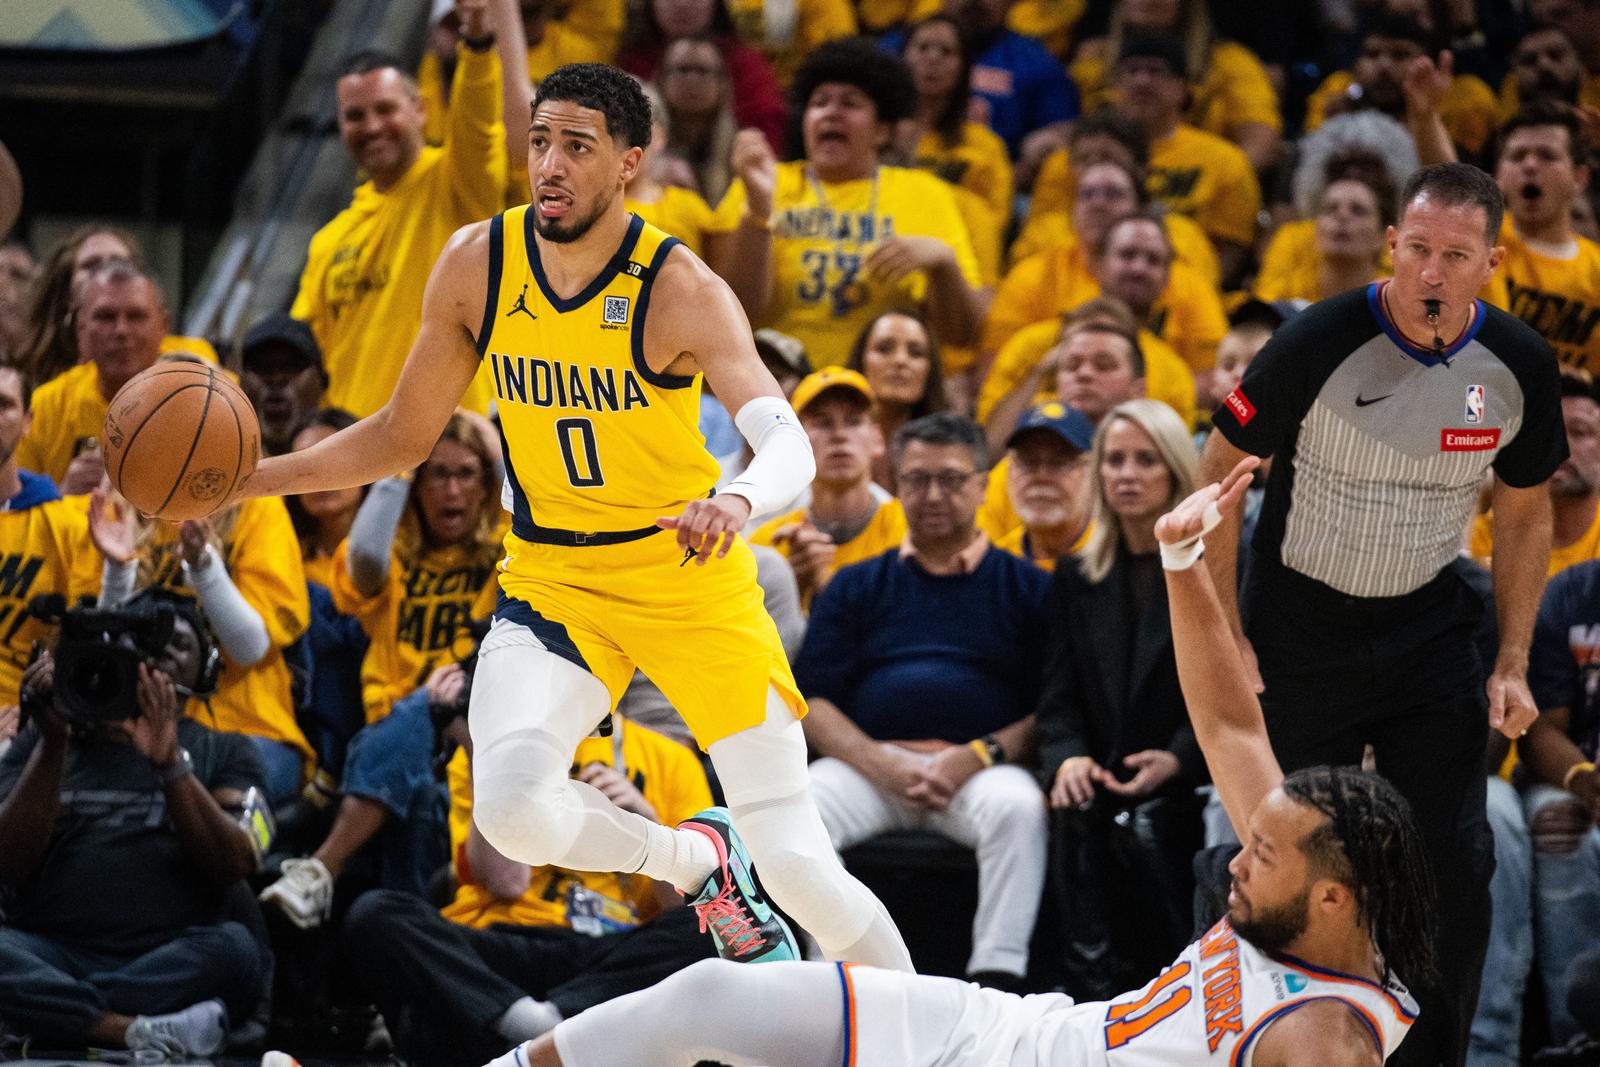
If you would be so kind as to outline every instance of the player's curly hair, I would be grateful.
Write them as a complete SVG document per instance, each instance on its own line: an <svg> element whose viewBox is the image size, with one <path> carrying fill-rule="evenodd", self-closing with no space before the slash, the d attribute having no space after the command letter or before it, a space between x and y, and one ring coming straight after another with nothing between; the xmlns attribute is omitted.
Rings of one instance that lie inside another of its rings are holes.
<svg viewBox="0 0 1600 1067"><path fill-rule="evenodd" d="M628 147L648 148L652 134L651 106L638 81L619 69L605 64L580 63L560 66L541 82L532 101L532 111L536 113L539 106L549 100L563 101L601 112L605 115L607 129L614 139Z"/></svg>
<svg viewBox="0 0 1600 1067"><path fill-rule="evenodd" d="M1354 894L1360 919L1367 925L1390 973L1397 975L1414 991L1437 983L1434 952L1435 918L1435 885L1431 868L1407 800L1382 776L1351 767L1322 767L1299 770L1287 776L1281 786L1288 796L1323 813L1328 819L1299 842L1314 876L1332 878L1348 886Z"/></svg>
<svg viewBox="0 0 1600 1067"><path fill-rule="evenodd" d="M811 96L818 87L827 83L845 84L859 89L873 100L879 122L894 123L913 116L916 108L917 95L908 69L899 57L882 51L869 38L853 37L832 40L813 49L804 59L796 72L791 91L792 106L797 113L803 112Z"/></svg>

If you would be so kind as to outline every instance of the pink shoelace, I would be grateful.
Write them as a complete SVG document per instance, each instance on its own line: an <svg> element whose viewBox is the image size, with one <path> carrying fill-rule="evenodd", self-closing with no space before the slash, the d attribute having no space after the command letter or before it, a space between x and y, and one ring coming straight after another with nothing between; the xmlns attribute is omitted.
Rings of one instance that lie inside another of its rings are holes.
<svg viewBox="0 0 1600 1067"><path fill-rule="evenodd" d="M731 876L717 895L704 903L694 905L699 922L699 931L705 933L709 926L714 928L727 944L733 945L735 956L743 956L759 950L766 943L740 903L733 897L734 883Z"/></svg>

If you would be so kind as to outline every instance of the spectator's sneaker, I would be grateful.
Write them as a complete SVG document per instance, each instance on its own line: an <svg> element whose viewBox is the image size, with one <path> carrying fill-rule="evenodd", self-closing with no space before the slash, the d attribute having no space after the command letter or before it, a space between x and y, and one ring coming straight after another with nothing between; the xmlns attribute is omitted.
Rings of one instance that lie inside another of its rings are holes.
<svg viewBox="0 0 1600 1067"><path fill-rule="evenodd" d="M154 1050L170 1058L202 1057L211 1055L221 1049L226 1035L226 1010L220 998L193 1005L178 1012L162 1015L136 1017L128 1026L125 1037L129 1051Z"/></svg>
<svg viewBox="0 0 1600 1067"><path fill-rule="evenodd" d="M288 859L283 862L279 879L262 891L258 898L262 903L276 906L300 929L314 929L327 920L331 912L334 885L332 877L320 860L313 857L304 859Z"/></svg>
<svg viewBox="0 0 1600 1067"><path fill-rule="evenodd" d="M756 883L749 855L733 826L730 813L723 807L711 807L680 824L679 828L700 832L712 839L720 864L690 902L698 915L701 933L710 930L722 958L742 962L766 962L802 959L799 948L785 921L773 911Z"/></svg>

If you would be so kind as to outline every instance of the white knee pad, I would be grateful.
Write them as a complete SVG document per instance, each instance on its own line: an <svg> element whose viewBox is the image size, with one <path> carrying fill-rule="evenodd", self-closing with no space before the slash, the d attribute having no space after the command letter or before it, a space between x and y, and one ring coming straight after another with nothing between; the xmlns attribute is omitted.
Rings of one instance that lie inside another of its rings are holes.
<svg viewBox="0 0 1600 1067"><path fill-rule="evenodd" d="M562 751L553 735L535 728L504 735L489 745L475 749L473 759L474 820L485 839L506 857L538 867L557 863L571 847L581 828L580 812L570 796L569 772L572 750Z"/></svg>
<svg viewBox="0 0 1600 1067"><path fill-rule="evenodd" d="M582 803L568 777L575 748L609 710L609 696L603 684L585 671L543 648L524 628L498 619L481 654L474 680L469 717L474 744L473 761L474 820L487 841L508 858L538 866L557 864L567 854L582 829Z"/></svg>

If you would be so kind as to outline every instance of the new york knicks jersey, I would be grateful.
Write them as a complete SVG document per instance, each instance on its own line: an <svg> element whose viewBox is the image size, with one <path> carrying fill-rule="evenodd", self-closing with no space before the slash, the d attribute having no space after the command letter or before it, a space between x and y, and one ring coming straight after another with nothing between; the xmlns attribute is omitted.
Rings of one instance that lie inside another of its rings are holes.
<svg viewBox="0 0 1600 1067"><path fill-rule="evenodd" d="M951 981L938 999L897 973L845 965L848 1040L856 1067L895 1063L997 1067L1250 1067L1259 1037L1272 1022L1308 1002L1336 1001L1346 1006L1364 1025L1385 1059L1396 1049L1417 1016L1417 1005L1396 980L1387 985L1264 954L1232 931L1224 919L1185 950L1174 963L1144 987L1106 1002L1075 1004L1060 993L1020 997Z"/></svg>
<svg viewBox="0 0 1600 1067"><path fill-rule="evenodd" d="M720 471L698 428L700 377L654 372L645 360L644 336L652 285L676 240L633 215L615 256L579 294L563 300L551 290L541 265L530 207L523 205L491 219L488 296L477 348L489 365L505 442L507 509L513 513L513 533L527 541L563 540L558 534L595 535L653 529L657 516L677 514L688 501L708 496Z"/></svg>

